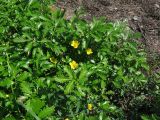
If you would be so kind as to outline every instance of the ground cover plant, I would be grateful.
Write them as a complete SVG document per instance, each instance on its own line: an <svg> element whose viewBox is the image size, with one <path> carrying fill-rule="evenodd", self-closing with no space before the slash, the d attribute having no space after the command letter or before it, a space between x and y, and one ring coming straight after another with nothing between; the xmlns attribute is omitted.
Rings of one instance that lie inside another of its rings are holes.
<svg viewBox="0 0 160 120"><path fill-rule="evenodd" d="M37 1L32 0L28 1L24 0L0 0L0 6L1 10L0 17L0 119L9 120L14 120L21 119L30 120L34 119L39 120L45 119L54 120L68 119L91 120L114 120L137 119L149 120L150 119L158 119L159 96L160 98L158 82L154 80L160 76L151 76L147 62L146 55L144 51L135 40L139 35L132 32L127 26L125 22L114 22L116 23L106 22L103 18L99 19L95 19L89 23L84 20L79 18L80 13L76 12L74 17L69 20L64 19L64 11L51 7L52 1ZM141 110L143 108L148 109L148 112Z"/></svg>

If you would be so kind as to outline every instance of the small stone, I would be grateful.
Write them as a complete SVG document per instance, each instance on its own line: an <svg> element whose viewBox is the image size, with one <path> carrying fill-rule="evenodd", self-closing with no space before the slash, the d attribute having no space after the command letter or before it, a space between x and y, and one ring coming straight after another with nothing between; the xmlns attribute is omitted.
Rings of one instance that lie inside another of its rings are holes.
<svg viewBox="0 0 160 120"><path fill-rule="evenodd" d="M116 7L113 9L118 10L118 8Z"/></svg>
<svg viewBox="0 0 160 120"><path fill-rule="evenodd" d="M135 16L134 15L133 20L137 21L141 21L141 17Z"/></svg>
<svg viewBox="0 0 160 120"><path fill-rule="evenodd" d="M160 7L158 4L155 4L155 7L159 9Z"/></svg>

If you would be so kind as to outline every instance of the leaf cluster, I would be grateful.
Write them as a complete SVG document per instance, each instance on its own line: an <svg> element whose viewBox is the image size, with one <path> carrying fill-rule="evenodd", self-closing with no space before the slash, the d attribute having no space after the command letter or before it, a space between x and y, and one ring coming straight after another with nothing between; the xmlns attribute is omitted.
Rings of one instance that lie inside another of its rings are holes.
<svg viewBox="0 0 160 120"><path fill-rule="evenodd" d="M80 18L78 12L74 17L69 20L65 19L64 14L65 12L57 8L55 9L51 9L51 5L54 1L21 0L0 0L0 6L1 10L0 17L0 111L1 109L0 118L6 120L11 119L24 119L28 120L33 119L39 120L44 119L58 120L68 118L72 119L89 120L105 119L106 120L121 120L126 119L126 113L134 104L137 99L146 91L145 87L148 83L149 66L148 66L145 53L143 49L138 49L138 43L134 40L139 36L130 30L125 22L106 22L104 18L98 19L94 18L91 24ZM77 48L73 48L72 41L78 41ZM72 61L76 61L76 66L73 70L71 66ZM87 107L88 104L94 105L91 111ZM87 49L93 50L88 55ZM141 117L145 120L148 119L144 116Z"/></svg>

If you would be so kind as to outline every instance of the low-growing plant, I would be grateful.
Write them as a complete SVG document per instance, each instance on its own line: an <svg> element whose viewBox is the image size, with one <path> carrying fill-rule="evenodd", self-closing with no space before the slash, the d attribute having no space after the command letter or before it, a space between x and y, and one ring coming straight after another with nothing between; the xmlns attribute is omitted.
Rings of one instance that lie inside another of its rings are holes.
<svg viewBox="0 0 160 120"><path fill-rule="evenodd" d="M132 110L128 108L134 106L134 103L138 98L143 92L148 82L148 75L149 68L146 59L146 54L143 49L138 49L138 44L135 40L138 34L134 34L127 26L125 22L106 22L104 18L98 19L94 18L92 22L89 23L79 17L77 12L74 17L69 20L64 19L64 11L57 9L50 9L51 1L37 1L32 0L28 1L24 0L0 0L0 6L1 10L0 17L0 83L0 118L5 120L24 119L29 120L34 119L38 120L45 119L57 120L61 119L98 120L122 120L127 119L126 112L132 112Z"/></svg>

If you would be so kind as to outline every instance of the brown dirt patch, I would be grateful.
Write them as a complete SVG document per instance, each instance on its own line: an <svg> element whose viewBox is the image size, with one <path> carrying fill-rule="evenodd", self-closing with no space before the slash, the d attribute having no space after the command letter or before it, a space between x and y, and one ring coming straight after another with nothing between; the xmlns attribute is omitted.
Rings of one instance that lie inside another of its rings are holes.
<svg viewBox="0 0 160 120"><path fill-rule="evenodd" d="M154 60L160 60L160 0L58 0L57 2L57 6L61 8L66 9L66 16L68 19L73 16L75 10L80 8L82 6L85 8L86 12L84 19L91 21L93 17L99 17L104 16L108 20L114 21L119 20L126 20L127 18L130 28L134 30L142 33L143 37L141 40L144 44L149 57L150 62L154 62ZM156 66L155 70L159 69L160 65L160 63L159 62Z"/></svg>

